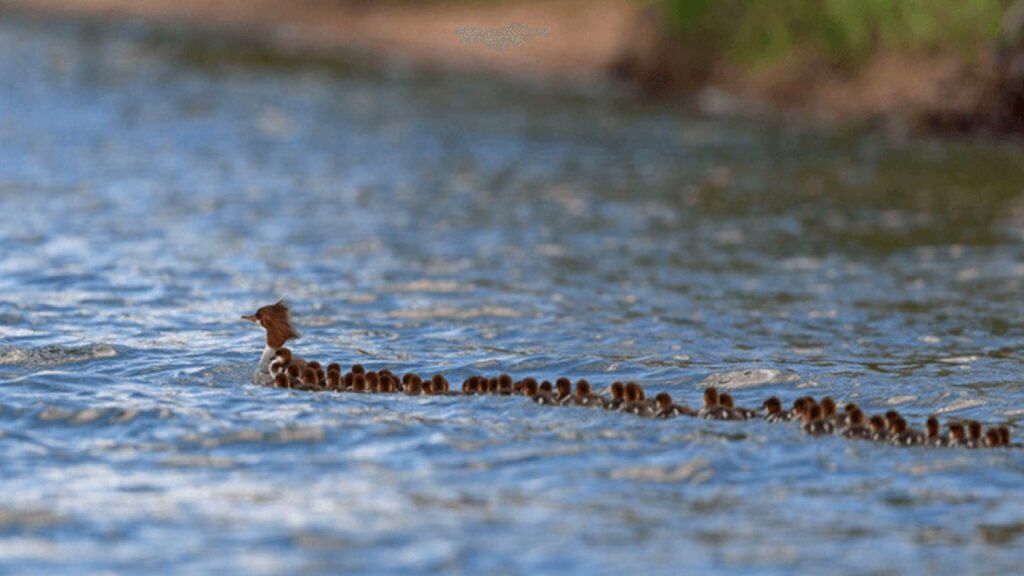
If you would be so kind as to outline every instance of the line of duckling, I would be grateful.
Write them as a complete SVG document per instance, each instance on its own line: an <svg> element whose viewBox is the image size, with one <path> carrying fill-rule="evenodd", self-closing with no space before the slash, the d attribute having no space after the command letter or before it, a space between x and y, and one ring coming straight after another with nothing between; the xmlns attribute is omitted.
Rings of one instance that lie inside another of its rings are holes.
<svg viewBox="0 0 1024 576"><path fill-rule="evenodd" d="M270 365L275 387L306 391L326 391L360 393L401 393L407 395L481 395L525 396L540 405L591 407L630 413L641 417L669 419L680 415L715 420L735 420L763 419L770 422L800 422L803 433L816 436L837 434L847 438L888 443L897 446L922 446L975 448L1012 446L1008 426L990 427L986 431L978 421L948 423L948 434L942 434L939 420L933 416L927 419L924 432L910 428L906 420L895 410L869 417L853 403L846 403L841 413L832 397L825 397L819 402L810 396L799 397L787 410L777 396L769 397L758 410L735 406L730 393L721 393L714 387L705 388L702 408L698 410L675 402L667 391L658 393L653 400L647 398L642 386L634 382L614 382L610 388L610 397L594 394L588 381L582 378L576 382L575 391L569 378L558 378L554 384L529 377L515 382L507 373L495 377L471 376L462 383L461 392L451 390L448 380L439 373L426 380L414 373L406 373L400 378L388 370L367 371L357 363L343 375L339 363L330 363L325 371L317 360L302 364L295 362L289 348L280 348Z"/></svg>

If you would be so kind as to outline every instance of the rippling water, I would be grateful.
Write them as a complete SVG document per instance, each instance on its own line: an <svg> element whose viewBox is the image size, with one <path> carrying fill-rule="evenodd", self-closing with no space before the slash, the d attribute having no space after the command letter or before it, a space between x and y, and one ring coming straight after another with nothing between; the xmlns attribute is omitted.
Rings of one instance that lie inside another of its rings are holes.
<svg viewBox="0 0 1024 576"><path fill-rule="evenodd" d="M248 384L263 334L238 316L287 295L303 337L294 348L307 357L462 377L472 373L585 377L599 385L629 377L695 405L709 382L732 390L741 405L758 405L767 396L831 395L878 412L896 406L918 427L929 414L1009 425L1019 438L1024 407L1024 157L1019 148L890 139L819 131L787 119L769 124L681 115L608 98L472 79L262 61L266 55L230 56L231 47L138 29L8 17L0 20L0 386L0 569L37 574L119 571L261 573L417 572L516 573L667 573L736 570L752 573L1013 573L1024 545L1024 461L1019 450L910 450L834 438L808 439L793 426L696 420L648 421L605 411L546 409L514 397L414 398L295 393Z"/></svg>

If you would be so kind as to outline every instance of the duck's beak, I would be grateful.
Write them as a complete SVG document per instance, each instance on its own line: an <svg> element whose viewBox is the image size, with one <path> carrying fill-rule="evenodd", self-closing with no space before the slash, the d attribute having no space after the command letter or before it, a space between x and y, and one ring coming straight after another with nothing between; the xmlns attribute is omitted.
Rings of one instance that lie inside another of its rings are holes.
<svg viewBox="0 0 1024 576"><path fill-rule="evenodd" d="M241 319L246 320L253 322L257 322L257 319L255 315L245 315L241 316Z"/></svg>

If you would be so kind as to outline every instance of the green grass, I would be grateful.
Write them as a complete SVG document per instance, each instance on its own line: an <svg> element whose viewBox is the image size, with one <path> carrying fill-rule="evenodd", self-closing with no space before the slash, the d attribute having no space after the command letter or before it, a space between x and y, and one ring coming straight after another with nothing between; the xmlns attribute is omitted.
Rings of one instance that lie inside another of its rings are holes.
<svg viewBox="0 0 1024 576"><path fill-rule="evenodd" d="M693 35L714 39L709 51L726 56L737 63L753 67L781 62L800 50L811 49L839 66L855 66L880 49L902 50L919 52L956 51L968 58L976 57L980 48L996 38L1003 13L1013 0L658 0L668 29L684 40Z"/></svg>

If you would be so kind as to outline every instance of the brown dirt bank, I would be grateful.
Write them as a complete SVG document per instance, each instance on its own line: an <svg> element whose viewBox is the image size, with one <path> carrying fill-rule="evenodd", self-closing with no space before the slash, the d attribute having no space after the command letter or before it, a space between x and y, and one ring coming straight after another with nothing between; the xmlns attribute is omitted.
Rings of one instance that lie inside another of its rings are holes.
<svg viewBox="0 0 1024 576"><path fill-rule="evenodd" d="M359 54L428 67L491 72L563 82L590 82L616 78L646 95L672 98L696 94L701 89L712 85L743 98L736 100L719 98L711 105L720 109L722 102L766 102L776 107L801 109L840 122L856 122L878 118L893 119L906 126L949 131L1024 131L1024 84L1007 71L1022 68L1016 58L986 50L972 64L953 54L918 55L879 53L854 74L839 71L810 55L773 70L754 73L737 70L707 55L704 47L665 39L658 31L657 19L637 3L624 0L528 0L496 3L388 2L319 0L0 0L0 7L26 12L109 19L135 18L162 24L183 25L255 41L282 52L326 56ZM456 29L496 30L517 22L545 33L500 50L493 44L460 42Z"/></svg>

